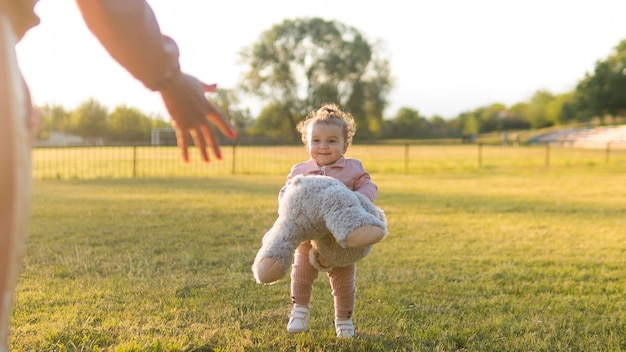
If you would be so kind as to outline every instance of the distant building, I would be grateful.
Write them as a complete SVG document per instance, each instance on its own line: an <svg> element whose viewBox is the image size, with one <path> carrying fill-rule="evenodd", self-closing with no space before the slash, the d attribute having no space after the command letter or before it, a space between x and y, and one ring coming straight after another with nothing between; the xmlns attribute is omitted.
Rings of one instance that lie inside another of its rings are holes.
<svg viewBox="0 0 626 352"><path fill-rule="evenodd" d="M50 131L48 140L37 140L36 145L38 147L54 147L77 146L81 146L86 144L84 138L74 135L68 133L55 131Z"/></svg>

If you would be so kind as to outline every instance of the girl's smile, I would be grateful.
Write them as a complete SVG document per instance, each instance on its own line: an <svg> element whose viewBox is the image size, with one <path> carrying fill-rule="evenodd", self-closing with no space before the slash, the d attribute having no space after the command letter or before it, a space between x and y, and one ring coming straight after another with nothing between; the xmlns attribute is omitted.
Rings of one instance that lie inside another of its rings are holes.
<svg viewBox="0 0 626 352"><path fill-rule="evenodd" d="M331 124L317 122L309 127L307 148L311 157L321 166L331 165L343 156L346 151L348 146L343 136L343 129L339 126Z"/></svg>

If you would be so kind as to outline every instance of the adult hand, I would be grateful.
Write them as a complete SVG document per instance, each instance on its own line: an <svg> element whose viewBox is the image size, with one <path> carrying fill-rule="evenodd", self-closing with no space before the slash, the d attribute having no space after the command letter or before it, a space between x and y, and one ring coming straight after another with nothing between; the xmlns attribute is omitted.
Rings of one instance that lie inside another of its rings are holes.
<svg viewBox="0 0 626 352"><path fill-rule="evenodd" d="M214 133L212 124L216 125L223 134L230 138L236 138L236 132L225 116L205 97L204 93L215 91L216 85L208 85L189 75L180 73L169 82L166 89L160 90L163 101L172 119L172 123L176 136L178 145L181 150L183 160L189 163L188 147L190 143L188 132L193 139L194 143L199 150L204 161L209 163L209 155L206 148L211 148L218 159L222 158L218 139Z"/></svg>

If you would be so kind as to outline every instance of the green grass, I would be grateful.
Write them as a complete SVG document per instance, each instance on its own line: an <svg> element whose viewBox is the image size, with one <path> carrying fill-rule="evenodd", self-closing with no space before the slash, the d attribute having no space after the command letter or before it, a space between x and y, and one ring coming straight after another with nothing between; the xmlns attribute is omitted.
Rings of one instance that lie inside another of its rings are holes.
<svg viewBox="0 0 626 352"><path fill-rule="evenodd" d="M285 331L290 306L288 277L273 286L256 285L249 270L263 234L276 218L277 194L285 175L83 180L39 180L35 184L27 254L18 286L11 341L13 351L527 351L626 351L626 176L621 167L524 167L469 169L465 172L440 172L449 168L432 162L434 171L408 175L378 172L372 175L381 190L377 204L386 211L391 234L357 267L356 339L345 341L334 338L332 295L326 278L321 274L313 292L311 332L291 335ZM434 158L425 151L422 158Z"/></svg>

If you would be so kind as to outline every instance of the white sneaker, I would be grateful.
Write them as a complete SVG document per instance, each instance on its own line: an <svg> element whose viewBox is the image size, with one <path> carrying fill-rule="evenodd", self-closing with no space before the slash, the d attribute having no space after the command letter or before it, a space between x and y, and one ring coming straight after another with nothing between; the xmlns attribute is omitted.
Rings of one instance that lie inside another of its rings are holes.
<svg viewBox="0 0 626 352"><path fill-rule="evenodd" d="M308 330L308 323L310 319L310 311L308 307L304 306L294 305L289 316L290 318L287 327L287 331L290 333L296 333L303 332Z"/></svg>
<svg viewBox="0 0 626 352"><path fill-rule="evenodd" d="M355 329L353 324L352 319L335 318L335 322L336 334L338 338L353 338L355 333Z"/></svg>

